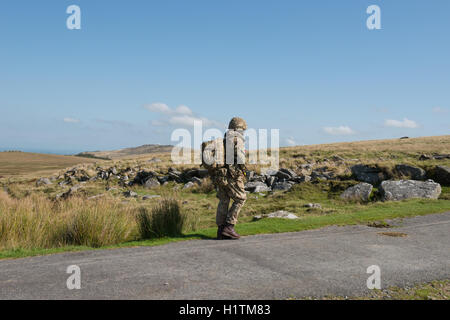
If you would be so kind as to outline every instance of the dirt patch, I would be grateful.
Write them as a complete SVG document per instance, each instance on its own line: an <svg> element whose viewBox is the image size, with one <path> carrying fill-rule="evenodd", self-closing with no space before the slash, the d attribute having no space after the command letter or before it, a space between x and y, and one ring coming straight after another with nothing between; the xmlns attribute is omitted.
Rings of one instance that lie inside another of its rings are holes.
<svg viewBox="0 0 450 320"><path fill-rule="evenodd" d="M369 222L367 225L367 226L375 228L391 228L392 226L388 223L384 221L375 221L373 222Z"/></svg>
<svg viewBox="0 0 450 320"><path fill-rule="evenodd" d="M406 237L407 235L406 233L398 232L382 232L377 234L387 236L394 237Z"/></svg>

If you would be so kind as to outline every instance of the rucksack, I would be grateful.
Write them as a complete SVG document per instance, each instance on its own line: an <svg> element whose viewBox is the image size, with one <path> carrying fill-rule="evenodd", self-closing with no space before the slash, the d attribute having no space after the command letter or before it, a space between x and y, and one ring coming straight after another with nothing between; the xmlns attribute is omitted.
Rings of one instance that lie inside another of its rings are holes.
<svg viewBox="0 0 450 320"><path fill-rule="evenodd" d="M202 143L202 166L211 171L212 170L218 169L223 167L225 163L225 155L224 138L217 138L217 139L205 142Z"/></svg>

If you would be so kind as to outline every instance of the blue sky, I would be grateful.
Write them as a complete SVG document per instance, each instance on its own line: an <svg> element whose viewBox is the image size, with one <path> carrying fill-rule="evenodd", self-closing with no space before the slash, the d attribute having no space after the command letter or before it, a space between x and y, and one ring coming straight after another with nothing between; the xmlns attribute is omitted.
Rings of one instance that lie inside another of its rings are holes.
<svg viewBox="0 0 450 320"><path fill-rule="evenodd" d="M244 117L252 128L280 129L280 145L309 144L345 141L449 134L450 124L450 4L449 0L345 1L326 0L304 1L225 0L105 1L101 0L39 1L7 0L0 3L0 149L70 153L89 150L106 150L152 143L169 144L171 132L176 128L188 126L191 119L203 119L208 126L222 127L234 116ZM68 30L66 8L73 3L81 7L81 30ZM366 8L373 3L381 7L381 30L368 30Z"/></svg>

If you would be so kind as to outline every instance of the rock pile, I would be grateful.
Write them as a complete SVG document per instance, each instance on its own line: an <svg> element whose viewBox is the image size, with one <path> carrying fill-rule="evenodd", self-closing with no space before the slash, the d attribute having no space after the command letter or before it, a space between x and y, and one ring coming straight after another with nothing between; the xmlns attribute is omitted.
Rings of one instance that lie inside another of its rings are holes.
<svg viewBox="0 0 450 320"><path fill-rule="evenodd" d="M50 179L43 177L45 178L39 178L36 182L36 186L38 187L44 185L49 185L53 183L50 180Z"/></svg>
<svg viewBox="0 0 450 320"><path fill-rule="evenodd" d="M341 196L342 199L367 202L368 200L369 202L369 198L372 191L373 187L372 185L368 183L362 182L345 190L344 192Z"/></svg>
<svg viewBox="0 0 450 320"><path fill-rule="evenodd" d="M362 165L354 165L351 169L354 179L363 182L347 189L340 197L347 200L368 201L372 190L372 186L379 186L379 192L383 201L395 201L414 198L422 198L437 199L441 193L441 184L446 185L450 185L450 168L442 166L437 166L427 172L421 168L405 164L400 164L395 166L394 173L401 177L405 177L410 179L392 180L391 174L376 166ZM433 177L434 181L429 179L425 179Z"/></svg>
<svg viewBox="0 0 450 320"><path fill-rule="evenodd" d="M77 192L81 189L82 189L84 182L83 183L77 184L73 186L68 190L66 192L62 193L56 195L56 199L66 199L71 196Z"/></svg>
<svg viewBox="0 0 450 320"><path fill-rule="evenodd" d="M298 215L297 217L295 214L285 211L282 210L274 212L267 214L257 215L253 217L255 221L256 220L259 220L263 218L274 218L293 219L298 219Z"/></svg>
<svg viewBox="0 0 450 320"><path fill-rule="evenodd" d="M426 172L423 168L416 167L409 165L404 164L400 164L395 166L396 171L401 175L407 177L409 177L414 180L425 180L426 178Z"/></svg>
<svg viewBox="0 0 450 320"><path fill-rule="evenodd" d="M321 181L354 179L360 183L349 188L340 196L344 199L368 202L373 188L378 186L383 200L395 200L413 197L436 198L440 193L440 183L444 185L450 185L450 167L437 166L429 170L406 164L400 164L389 170L374 165L358 164L347 167L346 160L336 156L330 158L335 162L330 166L329 160L303 164L294 169L284 168L277 170L266 170L259 174L253 171L248 171L245 187L246 192L261 194L274 191L288 191L296 184ZM36 179L36 187L45 186L56 182L60 187L71 186L69 190L57 196L61 198L66 198L78 190L83 183L98 180L107 181L108 190L114 190L113 184L126 188L137 185L150 189L157 188L172 181L178 184L177 188L189 189L196 185L202 184L203 180L208 177L208 170L200 168L193 168L182 170L170 168L165 172L155 171L138 166L121 168L117 165L109 167L86 167L80 166L72 168L55 177ZM338 174L337 166L351 172L351 176ZM395 175L402 181L391 181ZM136 197L131 193L126 193L126 197ZM435 181L425 181L431 178Z"/></svg>
<svg viewBox="0 0 450 320"><path fill-rule="evenodd" d="M328 167L324 166L313 170L314 164L307 164L299 167L298 174L293 169L282 168L278 170L267 170L262 174L258 174L252 171L248 172L247 177L248 177L248 181L245 186L245 190L249 192L254 193L273 191L287 191L291 189L293 185L305 182L310 182L332 180L336 180L338 179L334 172L330 171Z"/></svg>
<svg viewBox="0 0 450 320"><path fill-rule="evenodd" d="M373 185L377 185L383 181L389 178L388 174L381 169L376 166L372 166L359 164L351 167L351 171L356 180L362 182L368 183Z"/></svg>
<svg viewBox="0 0 450 320"><path fill-rule="evenodd" d="M98 167L94 170L87 170L83 168L73 167L54 179L61 180L58 186L73 185L80 182L103 180L114 182L115 179L119 185L124 186L141 185L150 188L157 187L167 182L172 181L179 183L186 183L190 182L197 183L201 183L202 179L208 176L208 171L205 169L189 169L182 172L178 171L171 167L166 174L161 174L151 170L141 169L137 167L134 168L130 167L119 169L115 166L107 168ZM48 178L41 178L36 181L37 186L48 184L52 184Z"/></svg>
<svg viewBox="0 0 450 320"><path fill-rule="evenodd" d="M440 184L436 183L432 180L425 181L403 180L398 181L384 181L381 183L380 190L383 200L387 201L392 200L396 201L414 198L420 198L437 199L441 193L441 188Z"/></svg>
<svg viewBox="0 0 450 320"><path fill-rule="evenodd" d="M434 159L437 160L450 159L450 154L433 154L435 155L422 154L419 158L419 160L423 160L422 161L426 160L430 160Z"/></svg>
<svg viewBox="0 0 450 320"><path fill-rule="evenodd" d="M436 166L433 171L432 170L431 176L435 181L443 185L450 186L450 167L442 166Z"/></svg>

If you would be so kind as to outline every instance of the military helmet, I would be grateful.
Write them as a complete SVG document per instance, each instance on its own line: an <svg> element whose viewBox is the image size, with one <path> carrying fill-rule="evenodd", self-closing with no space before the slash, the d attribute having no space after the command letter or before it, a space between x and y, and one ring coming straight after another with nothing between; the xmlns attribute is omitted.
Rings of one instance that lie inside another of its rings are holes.
<svg viewBox="0 0 450 320"><path fill-rule="evenodd" d="M242 130L247 130L247 125L244 119L237 117L233 117L235 118L232 118L229 124L228 129L237 130L241 129Z"/></svg>

